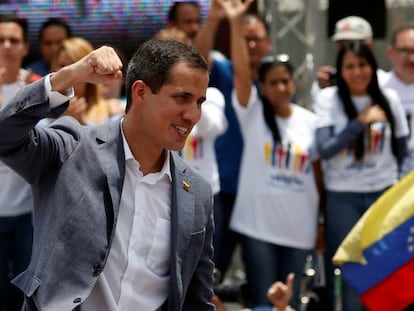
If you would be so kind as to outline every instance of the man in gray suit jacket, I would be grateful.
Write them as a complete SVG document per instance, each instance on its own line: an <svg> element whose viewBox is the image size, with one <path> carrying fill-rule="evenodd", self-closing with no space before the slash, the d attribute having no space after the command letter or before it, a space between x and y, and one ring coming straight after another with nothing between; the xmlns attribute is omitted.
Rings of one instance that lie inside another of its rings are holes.
<svg viewBox="0 0 414 311"><path fill-rule="evenodd" d="M155 39L142 44L130 61L126 75L127 113L120 121L96 127L84 127L70 117L61 117L48 128L38 128L34 125L42 118L60 115L65 109L73 90L71 86L78 82L98 83L120 77L122 65L114 50L108 47L101 47L76 63L22 89L10 104L0 111L0 158L32 184L34 196L34 241L32 258L27 270L14 279L13 283L24 292L26 310L183 310L215 310L211 303L213 276L212 248L211 244L213 229L212 196L209 184L185 164L172 150L180 150L192 128L199 120L208 82L208 68L206 62L193 48L173 40Z"/></svg>

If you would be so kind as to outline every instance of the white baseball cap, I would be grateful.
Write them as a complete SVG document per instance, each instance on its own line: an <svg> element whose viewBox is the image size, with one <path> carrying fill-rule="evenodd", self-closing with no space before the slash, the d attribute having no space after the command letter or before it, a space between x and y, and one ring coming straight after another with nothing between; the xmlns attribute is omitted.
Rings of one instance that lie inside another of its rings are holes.
<svg viewBox="0 0 414 311"><path fill-rule="evenodd" d="M335 32L332 38L333 41L348 40L367 40L373 38L373 34L371 25L364 19L360 17L356 16L348 16L336 22L335 27Z"/></svg>

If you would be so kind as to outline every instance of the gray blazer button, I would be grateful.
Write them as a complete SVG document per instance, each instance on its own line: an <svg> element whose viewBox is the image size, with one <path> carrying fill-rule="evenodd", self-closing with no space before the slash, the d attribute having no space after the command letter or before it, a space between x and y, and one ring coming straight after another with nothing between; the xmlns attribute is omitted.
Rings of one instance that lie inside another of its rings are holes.
<svg viewBox="0 0 414 311"><path fill-rule="evenodd" d="M79 298L75 298L73 301L73 303L80 303L81 302L81 298L77 297Z"/></svg>

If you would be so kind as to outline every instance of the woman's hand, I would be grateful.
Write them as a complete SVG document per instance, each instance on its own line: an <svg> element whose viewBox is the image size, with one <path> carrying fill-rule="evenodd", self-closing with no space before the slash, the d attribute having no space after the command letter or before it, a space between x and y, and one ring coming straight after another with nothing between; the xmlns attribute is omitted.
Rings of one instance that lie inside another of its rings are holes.
<svg viewBox="0 0 414 311"><path fill-rule="evenodd" d="M228 18L230 19L239 17L246 13L253 0L244 0L246 1L238 0L218 0L219 3L222 7Z"/></svg>
<svg viewBox="0 0 414 311"><path fill-rule="evenodd" d="M363 123L363 124L368 125L372 123L384 121L387 121L387 119L384 111L377 105L370 104L358 115L357 119Z"/></svg>

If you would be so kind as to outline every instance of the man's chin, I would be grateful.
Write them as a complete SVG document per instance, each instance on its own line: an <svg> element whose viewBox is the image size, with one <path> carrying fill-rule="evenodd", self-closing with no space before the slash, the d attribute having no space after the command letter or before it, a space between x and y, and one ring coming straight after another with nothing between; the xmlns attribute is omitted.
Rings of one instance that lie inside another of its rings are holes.
<svg viewBox="0 0 414 311"><path fill-rule="evenodd" d="M181 143L178 143L170 146L168 149L172 151L177 151L177 152L182 150L184 148L185 142Z"/></svg>

